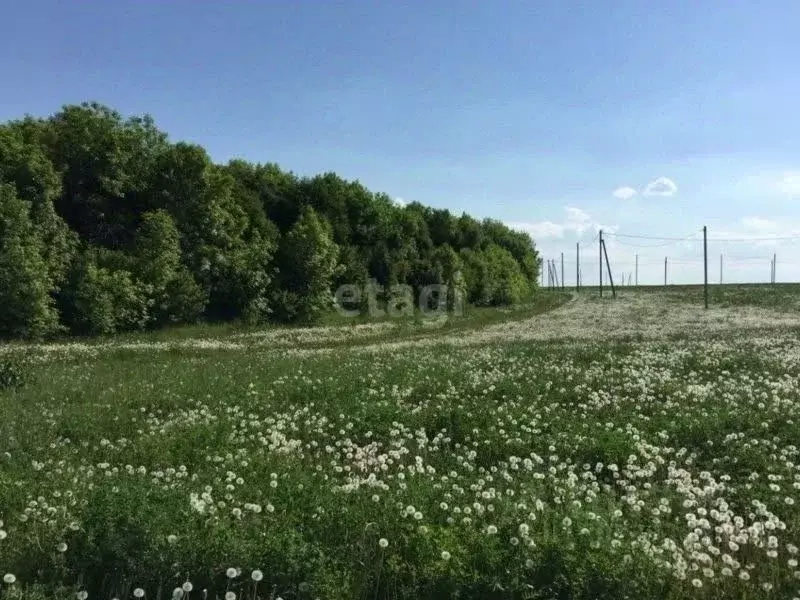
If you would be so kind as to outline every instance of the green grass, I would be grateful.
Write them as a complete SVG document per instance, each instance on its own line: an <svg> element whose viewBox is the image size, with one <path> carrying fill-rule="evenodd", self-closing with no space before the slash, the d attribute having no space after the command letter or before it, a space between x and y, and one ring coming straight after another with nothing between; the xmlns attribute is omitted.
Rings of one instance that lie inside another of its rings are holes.
<svg viewBox="0 0 800 600"><path fill-rule="evenodd" d="M256 346L224 351L190 346L130 350L107 342L91 352L33 353L26 386L0 391L0 521L0 574L14 574L18 583L2 587L4 597L71 598L82 589L92 598L132 598L137 587L149 598L172 598L173 589L191 580L191 598L223 598L228 591L240 598L790 598L798 593L800 570L791 564L800 536L799 498L800 341L755 333L723 340L603 341L504 342L461 346L460 341L494 324L516 319L520 328L540 326L569 296L545 293L535 302L506 311L477 308L435 330L413 322L364 339L306 338L288 347ZM186 339L184 331L141 338L137 341ZM382 350L383 341L409 341L403 348ZM700 550L684 545L696 527ZM750 536L735 551L727 545L737 536ZM727 578L723 554L738 564ZM249 576L255 568L265 575L257 585ZM775 537L777 557L771 559L770 535ZM229 568L241 568L241 575L225 577Z"/></svg>

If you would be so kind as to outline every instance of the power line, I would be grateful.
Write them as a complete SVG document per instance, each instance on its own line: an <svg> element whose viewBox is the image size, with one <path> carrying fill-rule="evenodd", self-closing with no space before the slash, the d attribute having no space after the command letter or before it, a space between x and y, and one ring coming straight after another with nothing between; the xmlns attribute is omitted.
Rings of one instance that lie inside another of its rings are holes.
<svg viewBox="0 0 800 600"><path fill-rule="evenodd" d="M709 242L744 242L767 241L780 241L800 239L800 235L795 235L793 236L787 236L765 237L757 238L753 237L745 238L709 238Z"/></svg>
<svg viewBox="0 0 800 600"><path fill-rule="evenodd" d="M603 232L610 236L619 237L639 239L655 240L670 241L686 241L696 237L699 235L699 232L692 233L684 237L672 237L652 236L628 234L616 233L609 233Z"/></svg>
<svg viewBox="0 0 800 600"><path fill-rule="evenodd" d="M606 232L606 236L612 236L618 238L624 238L650 240L674 242L693 240L699 238L699 233L696 232L683 237L654 236L648 235L630 234ZM788 236L752 237L742 237L738 238L724 237L709 237L708 242L745 242L768 241L778 241L795 240L800 239L800 234Z"/></svg>
<svg viewBox="0 0 800 600"><path fill-rule="evenodd" d="M669 241L661 243L651 244L636 244L617 240L616 243L622 246L638 248L654 248L663 247L667 246L674 245L674 241Z"/></svg>

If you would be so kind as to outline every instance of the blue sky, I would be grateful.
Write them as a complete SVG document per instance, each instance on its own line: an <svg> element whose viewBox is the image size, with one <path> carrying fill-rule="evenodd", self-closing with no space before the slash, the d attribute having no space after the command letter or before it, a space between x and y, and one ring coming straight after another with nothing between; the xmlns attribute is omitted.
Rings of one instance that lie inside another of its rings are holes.
<svg viewBox="0 0 800 600"><path fill-rule="evenodd" d="M398 198L502 220L531 232L546 258L566 252L569 265L579 240L588 258L596 256L595 231L599 226L623 234L683 237L709 225L710 237L740 239L800 235L800 35L800 4L793 0L736 3L726 0L494 1L310 1L238 2L170 1L63 2L30 0L6 5L0 45L0 70L5 84L0 99L0 120L56 112L62 104L96 99L128 114L150 113L173 138L201 143L218 162L238 155L253 161L270 161L303 175L331 170ZM664 255L672 256L671 281L696 281L702 277L700 244L608 238L614 272L631 271L635 252L640 254L640 282L662 281ZM711 242L712 280L718 279L718 254L726 253L726 280L767 279L772 251L778 252L778 278L800 280L800 239L777 242ZM593 260L585 269L585 282L597 281Z"/></svg>

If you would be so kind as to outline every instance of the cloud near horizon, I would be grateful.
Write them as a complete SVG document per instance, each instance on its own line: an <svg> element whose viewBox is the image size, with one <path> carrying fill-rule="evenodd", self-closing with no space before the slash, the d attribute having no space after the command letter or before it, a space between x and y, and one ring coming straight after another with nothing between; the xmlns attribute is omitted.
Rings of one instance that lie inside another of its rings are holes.
<svg viewBox="0 0 800 600"><path fill-rule="evenodd" d="M595 222L588 213L578 207L564 206L565 218L560 222L555 222L548 220L533 222L511 222L505 223L510 227L519 231L523 231L530 234L534 241L560 239L571 233L580 238L585 232L595 232L602 226Z"/></svg>

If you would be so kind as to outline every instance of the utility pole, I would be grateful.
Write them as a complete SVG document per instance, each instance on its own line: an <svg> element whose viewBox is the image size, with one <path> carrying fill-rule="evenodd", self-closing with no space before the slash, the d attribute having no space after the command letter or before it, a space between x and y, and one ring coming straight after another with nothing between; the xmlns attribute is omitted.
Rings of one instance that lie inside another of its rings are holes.
<svg viewBox="0 0 800 600"><path fill-rule="evenodd" d="M562 292L565 288L564 267L564 254L565 253L561 252L561 286Z"/></svg>
<svg viewBox="0 0 800 600"><path fill-rule="evenodd" d="M551 264L550 259L547 259L547 268L548 280L547 285L548 289L552 289L552 275Z"/></svg>
<svg viewBox="0 0 800 600"><path fill-rule="evenodd" d="M554 258L553 261L553 265L554 279L555 287L556 291L560 286L560 282L559 281L557 268L556 263Z"/></svg>
<svg viewBox="0 0 800 600"><path fill-rule="evenodd" d="M638 286L638 252L635 256L635 285Z"/></svg>
<svg viewBox="0 0 800 600"><path fill-rule="evenodd" d="M604 254L605 256L605 260L608 273L609 281L612 292L612 297L616 297L615 287L614 284L606 247L604 240L601 246L601 255Z"/></svg>
<svg viewBox="0 0 800 600"><path fill-rule="evenodd" d="M708 266L707 243L707 228L704 224L703 229L704 260L704 299L705 309L708 309Z"/></svg>
<svg viewBox="0 0 800 600"><path fill-rule="evenodd" d="M770 259L770 281L769 279L770 284L772 284L773 276L774 258Z"/></svg>
<svg viewBox="0 0 800 600"><path fill-rule="evenodd" d="M776 282L776 252L775 254L774 252L772 261L771 278L771 283L774 285Z"/></svg>
<svg viewBox="0 0 800 600"><path fill-rule="evenodd" d="M602 229L599 232L599 294L602 298L603 288L603 234Z"/></svg>
<svg viewBox="0 0 800 600"><path fill-rule="evenodd" d="M666 289L667 283L667 271L668 259L669 258L665 257L664 266L664 285Z"/></svg>
<svg viewBox="0 0 800 600"><path fill-rule="evenodd" d="M576 245L576 291L580 291L580 254L579 241Z"/></svg>

